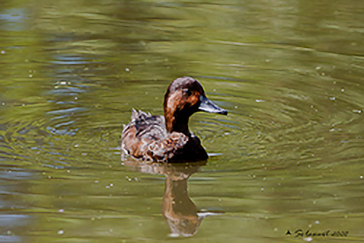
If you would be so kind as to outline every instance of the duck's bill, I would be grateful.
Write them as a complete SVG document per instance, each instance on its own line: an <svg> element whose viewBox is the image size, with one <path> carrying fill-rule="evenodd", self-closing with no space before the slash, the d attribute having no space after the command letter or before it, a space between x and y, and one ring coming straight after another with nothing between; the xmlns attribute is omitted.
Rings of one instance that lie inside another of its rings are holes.
<svg viewBox="0 0 364 243"><path fill-rule="evenodd" d="M204 96L200 96L200 100L201 102L199 106L198 110L201 111L212 113L223 114L223 115L227 115L228 112L224 109L221 108L215 104L206 97Z"/></svg>

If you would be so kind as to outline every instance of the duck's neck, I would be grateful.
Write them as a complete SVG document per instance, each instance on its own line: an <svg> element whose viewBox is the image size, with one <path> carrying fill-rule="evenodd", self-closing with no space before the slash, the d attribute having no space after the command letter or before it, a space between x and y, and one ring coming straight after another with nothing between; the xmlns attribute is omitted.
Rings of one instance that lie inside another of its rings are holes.
<svg viewBox="0 0 364 243"><path fill-rule="evenodd" d="M188 127L188 123L189 117L186 117L182 116L178 117L174 115L170 115L166 114L163 116L165 117L166 129L168 133L176 132L180 132L186 135L186 136L190 136L189 128Z"/></svg>

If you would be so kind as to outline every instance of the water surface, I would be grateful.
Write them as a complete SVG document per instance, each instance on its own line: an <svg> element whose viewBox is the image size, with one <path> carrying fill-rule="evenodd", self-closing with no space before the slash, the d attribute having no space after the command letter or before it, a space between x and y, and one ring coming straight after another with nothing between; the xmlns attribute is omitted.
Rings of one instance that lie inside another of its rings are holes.
<svg viewBox="0 0 364 243"><path fill-rule="evenodd" d="M0 20L0 242L51 242L55 241L90 242L125 242L173 240L197 242L245 242L360 241L364 239L364 164L364 128L363 123L364 101L364 47L363 36L364 4L359 1L309 1L297 0L259 1L166 2L152 1L6 1L1 1ZM209 98L229 112L228 116L197 113L190 120L190 128L198 136L211 156L206 163L172 165L138 163L131 159L121 161L119 147L122 125L129 122L132 107L156 114L162 114L163 94L172 79L185 75L192 76L202 83Z"/></svg>

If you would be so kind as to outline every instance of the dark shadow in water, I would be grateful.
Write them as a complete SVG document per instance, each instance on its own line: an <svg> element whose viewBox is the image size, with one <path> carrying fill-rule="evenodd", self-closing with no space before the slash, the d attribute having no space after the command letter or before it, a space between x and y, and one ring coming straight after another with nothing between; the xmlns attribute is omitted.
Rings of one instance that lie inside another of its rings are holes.
<svg viewBox="0 0 364 243"><path fill-rule="evenodd" d="M187 237L192 236L198 232L198 229L203 219L208 216L217 215L224 213L223 211L198 211L196 206L188 195L187 182L190 176L198 171L198 169L206 164L206 162L194 163L190 164L186 163L173 164L163 163L152 163L133 161L124 161L124 165L144 173L153 174L162 174L166 176L164 195L162 201L162 213L166 220L172 233L171 236L175 237L180 236Z"/></svg>

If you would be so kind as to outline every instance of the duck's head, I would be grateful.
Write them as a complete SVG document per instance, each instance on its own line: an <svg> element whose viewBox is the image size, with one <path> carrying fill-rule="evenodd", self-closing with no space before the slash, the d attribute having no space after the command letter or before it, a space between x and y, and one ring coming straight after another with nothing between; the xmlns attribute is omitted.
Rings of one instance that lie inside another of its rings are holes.
<svg viewBox="0 0 364 243"><path fill-rule="evenodd" d="M169 133L174 131L181 132L188 134L188 120L190 116L194 113L198 111L202 111L212 113L227 115L227 111L221 108L216 105L206 97L203 88L200 83L196 80L190 77L182 77L175 80L170 84L165 95L164 102L164 114L166 122L166 128Z"/></svg>

